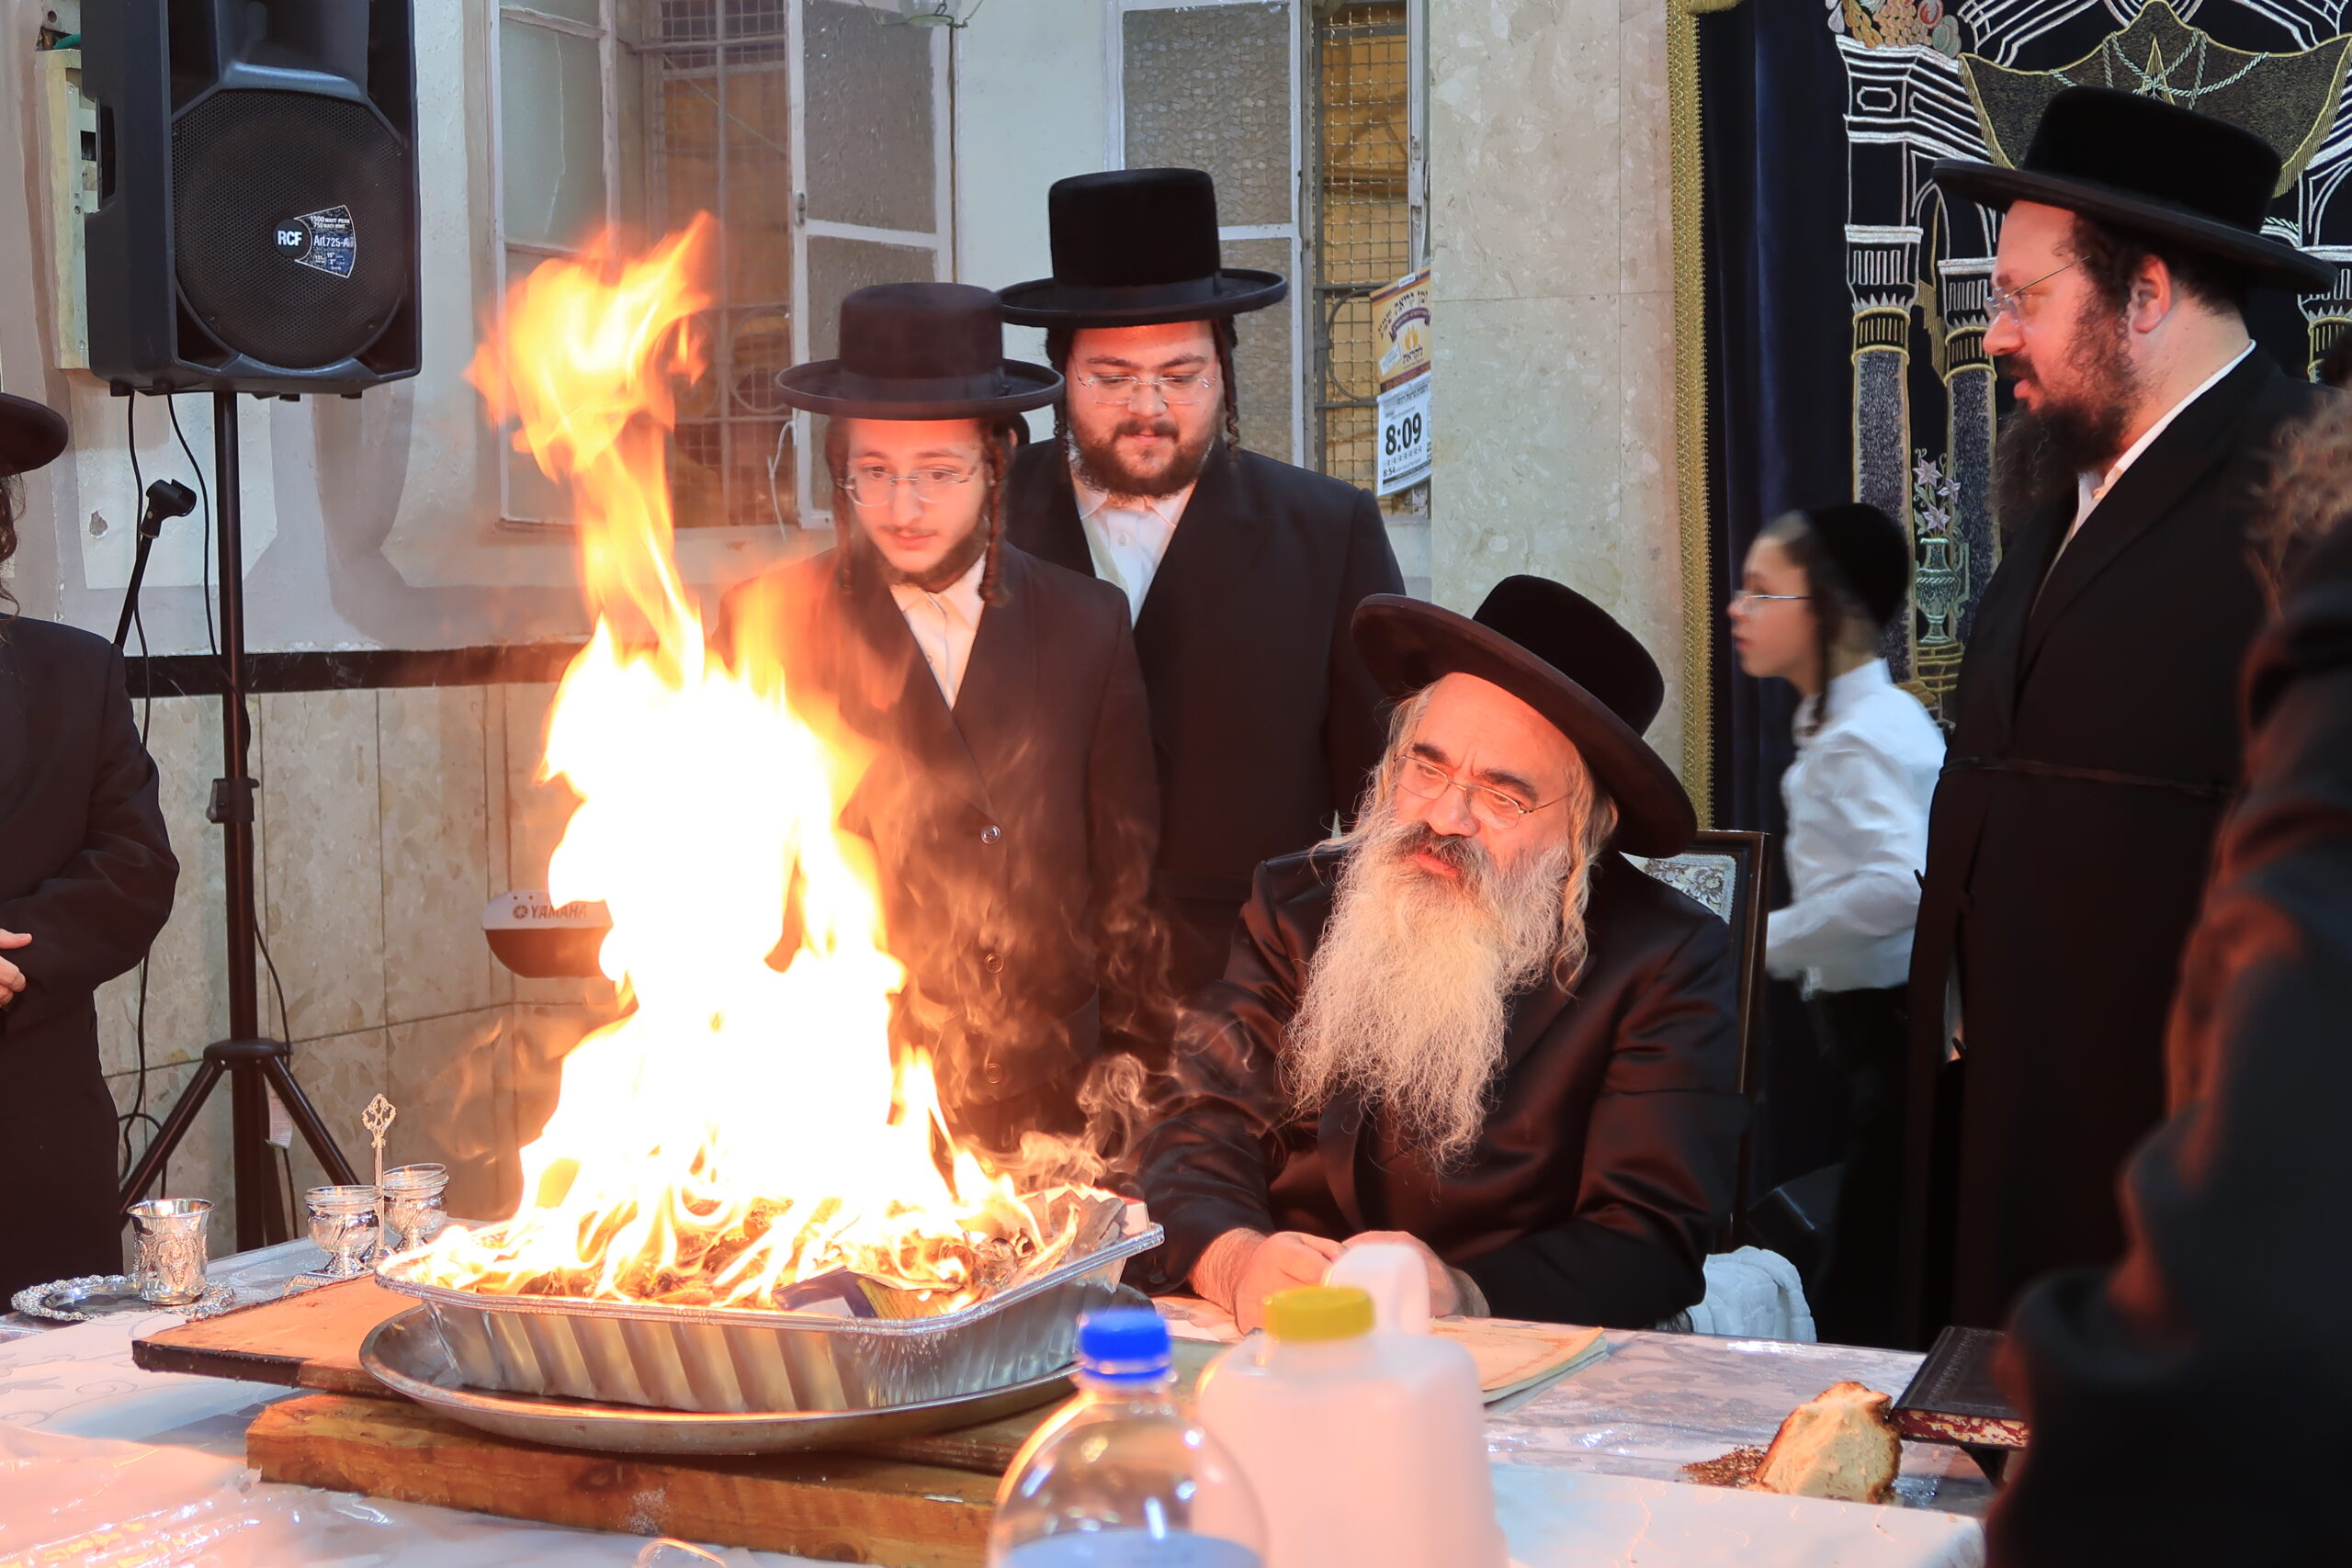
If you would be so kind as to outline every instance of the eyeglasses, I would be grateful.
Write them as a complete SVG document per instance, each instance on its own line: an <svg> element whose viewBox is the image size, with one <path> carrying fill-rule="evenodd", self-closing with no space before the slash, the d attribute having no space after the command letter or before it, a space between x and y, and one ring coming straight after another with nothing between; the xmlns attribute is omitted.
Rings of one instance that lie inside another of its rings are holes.
<svg viewBox="0 0 2352 1568"><path fill-rule="evenodd" d="M1148 377L1130 375L1079 376L1074 378L1091 393L1093 401L1107 405L1129 404L1139 390L1155 389L1170 406L1192 405L1206 399L1215 389L1218 380L1214 371L1188 375L1162 377Z"/></svg>
<svg viewBox="0 0 2352 1568"><path fill-rule="evenodd" d="M1424 759L1408 754L1392 760L1396 785L1408 795L1426 800L1440 798L1449 787L1464 793L1473 818L1490 829L1506 829L1514 827L1524 818L1557 804L1566 796L1533 806L1525 805L1505 792L1490 787L1459 782L1449 773Z"/></svg>
<svg viewBox="0 0 2352 1568"><path fill-rule="evenodd" d="M1996 321L2005 317L2021 327L2024 323L2023 306L2027 296L2050 279L2079 264L2079 257L2015 289L2006 289L1996 286L1989 287L1987 296L1988 321Z"/></svg>
<svg viewBox="0 0 2352 1568"><path fill-rule="evenodd" d="M918 502L926 505L947 500L954 491L972 481L978 475L978 468L961 469L941 466L923 468L906 476L895 475L879 467L869 467L853 469L842 485L854 503L863 508L882 509L891 505L896 485L910 485Z"/></svg>
<svg viewBox="0 0 2352 1568"><path fill-rule="evenodd" d="M1741 590L1733 592L1727 601L1728 608L1736 609L1758 603L1771 602L1790 602L1809 600L1812 596L1808 594L1774 594Z"/></svg>

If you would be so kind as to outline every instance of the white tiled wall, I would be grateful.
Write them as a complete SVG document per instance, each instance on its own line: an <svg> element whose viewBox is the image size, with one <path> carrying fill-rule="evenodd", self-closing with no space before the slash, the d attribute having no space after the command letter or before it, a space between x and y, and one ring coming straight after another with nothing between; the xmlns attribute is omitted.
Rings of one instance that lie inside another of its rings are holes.
<svg viewBox="0 0 2352 1568"><path fill-rule="evenodd" d="M479 929L482 904L508 887L539 887L571 802L561 786L535 781L552 684L289 694L255 700L254 772L260 780L261 923L285 998L283 1018L267 967L260 973L264 1031L292 1041L297 1078L363 1178L372 1159L358 1116L378 1092L400 1108L386 1150L391 1163L433 1159L451 1165L450 1211L471 1217L504 1215L518 1200L517 1153L552 1110L558 1065L573 1042L613 1011L612 987L601 982L516 980L492 958ZM153 951L146 978L146 1110L160 1118L186 1087L205 1044L228 1032L219 829L203 818L211 779L220 772L219 707L211 698L156 700L150 735L182 880L173 919ZM217 1089L166 1173L169 1191L216 1200L215 1254L233 1247L226 1086ZM121 1110L137 1096L139 971L107 986L98 996L102 1059ZM299 1136L289 1157L297 1189L324 1179Z"/></svg>

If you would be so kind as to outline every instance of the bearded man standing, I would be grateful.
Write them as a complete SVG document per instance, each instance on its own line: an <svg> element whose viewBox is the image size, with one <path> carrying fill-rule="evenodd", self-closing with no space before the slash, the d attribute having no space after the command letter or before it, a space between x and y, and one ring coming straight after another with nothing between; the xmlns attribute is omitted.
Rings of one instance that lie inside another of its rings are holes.
<svg viewBox="0 0 2352 1568"><path fill-rule="evenodd" d="M1746 1104L1736 1091L1735 968L1724 922L1616 853L1674 854L1691 838L1693 809L1672 771L1639 739L1663 696L1656 662L1606 612L1558 583L1516 576L1496 587L1474 620L1400 596L1371 597L1353 615L1354 641L1383 688L1400 698L1386 754L1353 829L1342 839L1261 866L1227 974L1198 997L1159 1117L1137 1145L1138 1181L1168 1242L1130 1268L1151 1290L1193 1290L1254 1327L1273 1291L1310 1282L1350 1244L1406 1241L1430 1266L1433 1311L1624 1326L1650 1326L1702 1299L1703 1255L1727 1212Z"/></svg>
<svg viewBox="0 0 2352 1568"><path fill-rule="evenodd" d="M1117 584L1130 602L1157 756L1162 818L1152 891L1170 934L1171 977L1180 996L1222 973L1235 919L1258 863L1315 844L1353 804L1380 750L1379 695L1348 639L1349 615L1368 593L1401 593L1401 579L1375 501L1363 490L1241 449L1233 370L1234 317L1281 301L1287 287L1277 275L1221 267L1214 185L1202 171L1147 168L1079 176L1056 183L1048 197L1054 276L1001 291L1006 321L1047 328L1047 359L1067 378L1057 443L1025 448L1010 478L1007 537L1035 558Z"/></svg>
<svg viewBox="0 0 2352 1568"><path fill-rule="evenodd" d="M2265 611L2248 533L2276 433L2324 395L2286 376L2251 344L2242 307L2249 285L2324 289L2335 269L2259 232L2281 161L2257 136L2192 111L2109 89L2071 88L2053 96L2019 168L1944 161L1935 175L1948 195L2004 209L1985 346L2014 378L2021 415L2004 434L2002 522L2011 542L1984 595L1955 696L1958 722L1935 803L1909 990L1915 1028L1907 1281L1922 1335L1944 1322L1997 1326L2024 1283L2052 1268L2113 1262L2123 1242L2114 1188L2126 1154L2165 1114L2164 1021L2222 809L2241 781L2235 675ZM1949 998L1958 998L1957 1139L1934 1146L1936 1081L1951 1050Z"/></svg>

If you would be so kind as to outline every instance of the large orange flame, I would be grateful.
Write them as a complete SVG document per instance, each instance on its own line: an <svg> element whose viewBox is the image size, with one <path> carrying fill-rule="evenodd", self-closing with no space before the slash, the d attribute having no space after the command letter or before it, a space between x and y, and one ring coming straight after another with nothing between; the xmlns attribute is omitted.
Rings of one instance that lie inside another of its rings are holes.
<svg viewBox="0 0 2352 1568"><path fill-rule="evenodd" d="M665 448L673 380L701 369L692 321L709 302L695 280L715 228L707 217L634 260L601 247L580 262L547 261L517 285L469 373L496 417L517 422L517 445L571 492L580 530L582 579L598 619L593 638L564 675L550 722L544 766L581 796L548 870L555 899L603 899L613 920L600 960L632 1005L623 1019L586 1038L563 1062L559 1109L523 1156L525 1201L512 1221L474 1234L453 1228L432 1245L424 1277L483 1291L767 1306L792 1282L842 1267L953 1306L984 1289L977 1247L1048 1245L1032 1207L945 1137L926 1062L894 1069L886 1026L904 971L886 951L873 876L835 835L843 756L794 716L787 670L757 647L723 660L711 648L673 559ZM802 915L798 952L781 973L768 960L782 937L789 892Z"/></svg>

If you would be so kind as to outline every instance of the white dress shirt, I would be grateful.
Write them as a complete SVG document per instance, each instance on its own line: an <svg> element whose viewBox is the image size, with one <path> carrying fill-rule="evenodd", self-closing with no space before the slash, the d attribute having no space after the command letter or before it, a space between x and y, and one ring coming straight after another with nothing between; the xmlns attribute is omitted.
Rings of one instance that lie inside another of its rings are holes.
<svg viewBox="0 0 2352 1568"><path fill-rule="evenodd" d="M1131 604L1131 620L1139 618L1148 592L1192 494L1193 486L1164 497L1144 499L1140 510L1114 504L1112 497L1077 478L1073 472L1075 496L1096 576L1123 589Z"/></svg>
<svg viewBox="0 0 2352 1568"><path fill-rule="evenodd" d="M1812 737L1804 732L1813 704L1800 704L1795 756L1781 781L1788 818L1785 854L1793 902L1769 916L1766 959L1771 974L1802 979L1805 994L1900 986L1907 976L1927 847L1928 809L1945 752L1941 733L1917 699L1892 682L1886 663L1879 659L1832 679L1823 725Z"/></svg>
<svg viewBox="0 0 2352 1568"><path fill-rule="evenodd" d="M2176 403L2112 463L2103 475L2088 471L2078 473L2078 507L2067 536L2069 544L2098 503L2140 455L2161 435L2180 413L2221 381L2255 351L2251 342L2245 349Z"/></svg>
<svg viewBox="0 0 2352 1568"><path fill-rule="evenodd" d="M908 582L892 583L890 592L952 711L964 677L983 609L979 585L987 558L984 553L960 578L936 593Z"/></svg>

